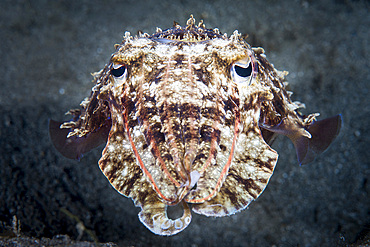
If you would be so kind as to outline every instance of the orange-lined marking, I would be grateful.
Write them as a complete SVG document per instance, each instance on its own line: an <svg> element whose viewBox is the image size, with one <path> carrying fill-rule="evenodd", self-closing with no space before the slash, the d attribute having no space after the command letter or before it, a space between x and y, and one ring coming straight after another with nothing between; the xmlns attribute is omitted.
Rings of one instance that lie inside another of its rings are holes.
<svg viewBox="0 0 370 247"><path fill-rule="evenodd" d="M228 170L231 164L233 157L236 142L238 131L239 133L239 128L240 118L238 118L235 123L234 131L234 135L233 142L231 147L230 154L228 160L226 164L223 168L220 176L213 191L207 196L203 198L198 199L194 199L186 200L187 202L192 203L200 203L205 201L213 197L214 193L215 194L222 182L223 177L226 176Z"/></svg>
<svg viewBox="0 0 370 247"><path fill-rule="evenodd" d="M153 178L149 172L144 165L144 164L140 156L132 139L129 129L128 124L126 111L125 110L124 116L125 114L125 126L127 133L129 139L133 150L136 157L139 162L140 166L142 170L149 179L150 181L153 185L158 195L163 199L169 202L170 202L174 201L164 196L161 192L159 188L156 184Z"/></svg>

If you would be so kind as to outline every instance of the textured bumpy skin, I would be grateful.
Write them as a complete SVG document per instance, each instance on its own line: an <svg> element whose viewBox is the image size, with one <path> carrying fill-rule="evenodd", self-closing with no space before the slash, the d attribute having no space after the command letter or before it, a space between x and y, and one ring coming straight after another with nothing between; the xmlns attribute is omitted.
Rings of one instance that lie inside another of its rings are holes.
<svg viewBox="0 0 370 247"><path fill-rule="evenodd" d="M162 235L173 235L183 230L191 221L190 203L194 212L209 216L221 216L230 215L245 208L263 192L274 170L279 155L269 146L277 133L290 137L297 148L299 163L307 163L327 148L339 132L341 120L340 116L320 121L315 121L316 113L305 117L296 110L303 105L290 101L290 93L285 90L284 73L277 71L266 59L262 48L251 48L236 30L230 37L223 35L216 29L206 29L203 23L196 24L192 16L184 28L175 23L173 28L163 31L159 29L153 35L143 34L133 37L128 32L104 69L96 74L91 96L81 103L82 110L70 110L74 120L62 124L54 121L50 121L50 136L56 148L67 158L80 158L82 154L103 142L107 142L99 163L100 168L114 188L122 194L133 199L135 205L141 208L139 218L152 232ZM170 219L166 212L167 206L180 204L184 210L183 216L177 219Z"/></svg>

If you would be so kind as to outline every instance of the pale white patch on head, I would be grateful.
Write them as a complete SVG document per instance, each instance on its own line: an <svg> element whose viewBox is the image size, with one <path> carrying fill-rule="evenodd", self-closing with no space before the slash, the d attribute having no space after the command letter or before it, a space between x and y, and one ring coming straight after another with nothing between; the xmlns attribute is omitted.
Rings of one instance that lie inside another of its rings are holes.
<svg viewBox="0 0 370 247"><path fill-rule="evenodd" d="M228 46L231 42L230 40L220 39L213 39L215 40L211 40L213 41L211 42L213 46L220 48L223 47Z"/></svg>
<svg viewBox="0 0 370 247"><path fill-rule="evenodd" d="M149 45L151 42L152 44L152 41L146 38L139 38L134 41L136 42L133 42L133 46L138 47L143 47Z"/></svg>
<svg viewBox="0 0 370 247"><path fill-rule="evenodd" d="M197 54L201 54L205 52L206 45L204 43L200 43L198 44L194 44L196 45L192 46L192 51Z"/></svg>

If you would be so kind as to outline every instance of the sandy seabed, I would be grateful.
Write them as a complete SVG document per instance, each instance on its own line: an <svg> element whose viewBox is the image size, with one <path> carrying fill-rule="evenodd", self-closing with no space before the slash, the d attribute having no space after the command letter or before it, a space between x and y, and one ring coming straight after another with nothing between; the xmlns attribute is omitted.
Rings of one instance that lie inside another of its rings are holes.
<svg viewBox="0 0 370 247"><path fill-rule="evenodd" d="M369 148L369 74L370 25L369 1L274 1L43 1L2 1L0 13L1 60L0 123L0 246L52 245L93 246L93 235L100 242L110 242L122 246L333 246L356 245L369 239L370 221ZM289 70L290 90L294 92L293 99L306 103L305 113L320 112L323 118L341 113L343 117L342 131L330 148L313 163L301 167L297 165L294 148L287 138L279 138L273 145L280 155L276 170L263 194L244 211L230 217L210 218L194 214L191 225L180 234L170 237L155 236L141 224L137 216L138 210L130 199L125 198L115 191L96 165L103 147L87 154L80 162L63 158L51 145L48 134L48 119L64 120L63 114L71 108L77 108L82 99L89 95L92 86L90 73L100 70L107 63L116 43L120 43L125 30L134 34L139 30L153 34L155 27L170 28L175 20L184 26L191 13L198 20L203 19L208 28L218 27L221 31L230 34L236 29L249 36L247 40L252 46L263 46L269 60L280 70ZM21 225L19 238L11 227L15 215ZM90 231L80 231L82 225Z"/></svg>

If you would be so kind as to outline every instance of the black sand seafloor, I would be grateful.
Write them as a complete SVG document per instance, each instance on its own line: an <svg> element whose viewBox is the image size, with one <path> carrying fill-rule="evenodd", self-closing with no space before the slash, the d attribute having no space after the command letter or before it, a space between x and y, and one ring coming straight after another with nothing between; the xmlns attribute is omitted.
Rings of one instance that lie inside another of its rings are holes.
<svg viewBox="0 0 370 247"><path fill-rule="evenodd" d="M369 100L370 70L369 60L370 42L370 1L331 0L317 1L306 0L272 1L198 1L133 1L21 1L7 0L0 3L0 54L1 58L0 79L0 246L93 246L98 242L110 246L355 246L370 244L370 161L369 140L370 104ZM208 28L218 27L221 31L230 34L236 29L248 36L247 40L251 45L264 47L268 58L278 69L289 71L290 90L294 92L293 99L304 102L307 108L304 113L320 112L323 118L342 113L343 124L341 133L329 149L312 163L302 166L297 165L294 147L287 137L279 137L273 146L280 154L276 169L264 193L245 210L231 217L211 218L194 214L191 225L180 234L170 237L156 236L141 224L137 216L139 209L134 206L132 200L124 197L114 190L100 170L97 163L101 153L102 146L84 156L79 162L62 157L53 147L48 137L48 119L65 120L64 113L71 108L78 108L82 99L90 94L92 77L89 73L101 70L108 61L114 44L120 43L125 30L134 34L139 30L150 33L155 32L155 27L170 28L175 20L184 26L191 13L198 20L203 19Z"/></svg>

